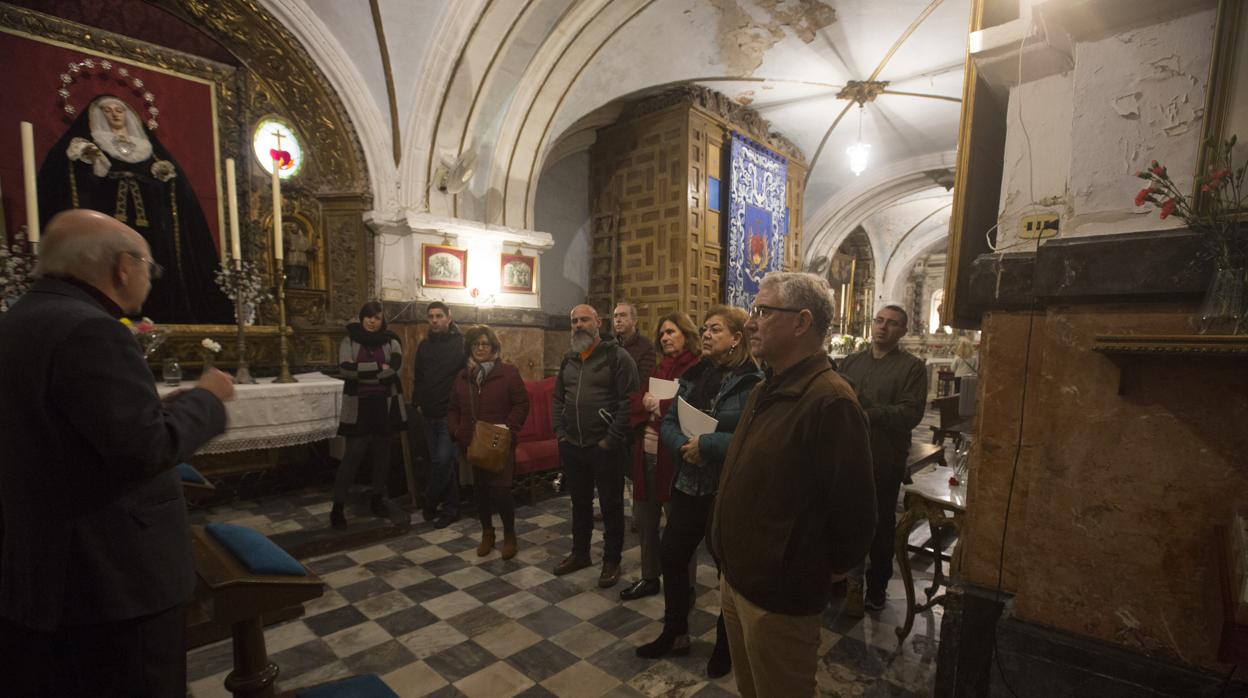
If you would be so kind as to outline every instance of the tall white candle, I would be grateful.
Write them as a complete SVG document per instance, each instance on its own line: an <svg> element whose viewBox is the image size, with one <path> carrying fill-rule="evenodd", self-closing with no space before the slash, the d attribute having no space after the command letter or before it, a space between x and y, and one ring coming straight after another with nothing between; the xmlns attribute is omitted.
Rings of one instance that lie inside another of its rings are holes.
<svg viewBox="0 0 1248 698"><path fill-rule="evenodd" d="M275 159L273 165L271 183L273 203L274 247L274 260L282 260L284 256L282 232L282 205L279 172L279 161ZM278 263L278 272L283 271Z"/></svg>
<svg viewBox="0 0 1248 698"><path fill-rule="evenodd" d="M241 248L239 227L235 160L228 157L225 162L226 166L228 214L230 241L230 251L233 256L235 269L241 268Z"/></svg>
<svg viewBox="0 0 1248 698"><path fill-rule="evenodd" d="M40 238L40 229L37 196L35 159L33 137L33 126L30 122L22 121L20 125L24 188L28 238L32 245L38 243Z"/></svg>
<svg viewBox="0 0 1248 698"><path fill-rule="evenodd" d="M846 295L847 285L843 283L841 286L840 301L840 312L839 317L843 320L845 316L846 299Z"/></svg>

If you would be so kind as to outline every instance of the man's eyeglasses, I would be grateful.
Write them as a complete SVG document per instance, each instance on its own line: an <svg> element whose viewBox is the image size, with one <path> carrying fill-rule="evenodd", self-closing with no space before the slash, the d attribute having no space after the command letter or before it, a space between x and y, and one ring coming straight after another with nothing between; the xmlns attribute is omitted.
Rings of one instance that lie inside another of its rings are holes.
<svg viewBox="0 0 1248 698"><path fill-rule="evenodd" d="M873 325L899 328L904 326L901 322L891 319L876 316L873 320Z"/></svg>
<svg viewBox="0 0 1248 698"><path fill-rule="evenodd" d="M127 255L148 265L150 278L154 280L160 279L163 275L164 270L162 266L153 260L138 253L130 252L126 252Z"/></svg>
<svg viewBox="0 0 1248 698"><path fill-rule="evenodd" d="M800 313L802 309L798 308L791 308L774 306L759 304L754 304L750 309L749 314L751 318L758 319L765 319L773 313L778 312Z"/></svg>

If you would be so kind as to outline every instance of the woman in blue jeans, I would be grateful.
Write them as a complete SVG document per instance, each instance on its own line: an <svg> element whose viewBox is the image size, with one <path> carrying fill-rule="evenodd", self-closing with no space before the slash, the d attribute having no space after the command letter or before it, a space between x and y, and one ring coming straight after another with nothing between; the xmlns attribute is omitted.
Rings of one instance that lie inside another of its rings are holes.
<svg viewBox="0 0 1248 698"><path fill-rule="evenodd" d="M688 564L703 539L713 507L721 469L734 431L751 390L764 377L751 355L744 333L747 313L739 308L717 305L708 310L701 332L702 359L680 377L678 397L717 420L716 431L691 439L683 433L679 418L678 401L674 401L663 421L660 436L663 446L676 456L670 515L660 543L660 553L665 605L663 630L657 639L636 649L637 655L646 659L689 653L688 616L692 602ZM714 679L725 675L732 669L722 613L718 621L716 645L707 666L708 675Z"/></svg>

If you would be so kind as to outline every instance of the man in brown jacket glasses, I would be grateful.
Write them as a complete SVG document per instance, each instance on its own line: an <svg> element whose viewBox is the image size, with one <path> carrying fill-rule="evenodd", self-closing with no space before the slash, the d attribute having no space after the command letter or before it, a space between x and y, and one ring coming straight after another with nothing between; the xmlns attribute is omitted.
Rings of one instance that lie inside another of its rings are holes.
<svg viewBox="0 0 1248 698"><path fill-rule="evenodd" d="M775 272L763 278L746 327L753 355L767 364L767 379L753 390L729 448L723 469L712 521L712 546L722 569L721 601L738 688L742 696L809 696L815 693L820 614L828 602L833 576L844 573L862 559L871 542L876 513L867 420L850 386L834 370L822 347L833 314L826 281L812 274Z"/></svg>

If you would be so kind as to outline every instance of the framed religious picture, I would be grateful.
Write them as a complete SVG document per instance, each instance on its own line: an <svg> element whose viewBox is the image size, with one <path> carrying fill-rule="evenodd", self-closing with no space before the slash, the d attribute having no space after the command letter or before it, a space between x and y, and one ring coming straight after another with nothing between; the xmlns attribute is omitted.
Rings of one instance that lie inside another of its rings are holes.
<svg viewBox="0 0 1248 698"><path fill-rule="evenodd" d="M467 249L424 243L422 247L422 285L435 288L462 289L467 287Z"/></svg>
<svg viewBox="0 0 1248 698"><path fill-rule="evenodd" d="M536 281L537 277L536 268L537 258L533 256L503 253L501 257L500 266L500 291L507 293L518 293L531 294L536 293Z"/></svg>

